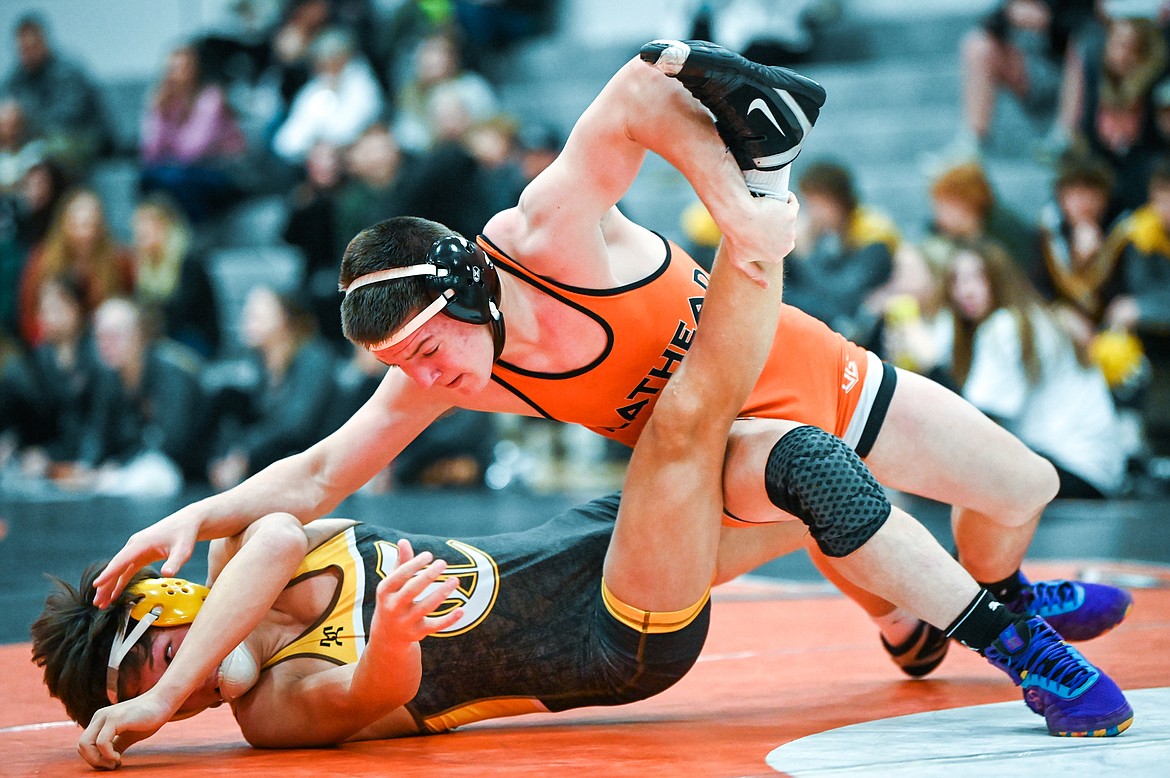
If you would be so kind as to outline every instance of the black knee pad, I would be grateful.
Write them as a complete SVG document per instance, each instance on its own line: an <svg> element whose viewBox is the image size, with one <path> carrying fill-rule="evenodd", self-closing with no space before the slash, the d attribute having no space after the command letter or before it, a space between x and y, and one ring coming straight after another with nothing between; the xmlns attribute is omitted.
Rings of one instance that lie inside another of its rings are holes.
<svg viewBox="0 0 1170 778"><path fill-rule="evenodd" d="M790 431L777 442L769 454L765 471L765 484L768 497L775 506L797 517L806 524L822 552L831 557L843 557L858 549L874 535L890 515L891 506L882 488L859 457L840 439L816 427L804 426Z"/></svg>

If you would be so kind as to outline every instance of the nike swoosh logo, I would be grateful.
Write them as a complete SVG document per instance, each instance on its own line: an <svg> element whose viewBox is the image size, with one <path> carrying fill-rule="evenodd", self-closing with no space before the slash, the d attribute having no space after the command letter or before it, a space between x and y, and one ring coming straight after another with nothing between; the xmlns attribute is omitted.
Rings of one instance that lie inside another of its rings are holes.
<svg viewBox="0 0 1170 778"><path fill-rule="evenodd" d="M770 110L770 106L761 98L755 98L749 105L747 112L749 116L753 110L760 110L776 128L782 136L787 136Z"/></svg>

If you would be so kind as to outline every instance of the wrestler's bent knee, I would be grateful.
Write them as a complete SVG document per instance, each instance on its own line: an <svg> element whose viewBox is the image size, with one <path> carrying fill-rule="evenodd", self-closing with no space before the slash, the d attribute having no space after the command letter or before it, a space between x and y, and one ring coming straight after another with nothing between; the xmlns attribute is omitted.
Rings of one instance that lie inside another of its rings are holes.
<svg viewBox="0 0 1170 778"><path fill-rule="evenodd" d="M823 553L830 557L845 557L862 546L878 531L890 515L891 505L882 488L853 450L840 439L816 427L802 426L787 433L774 445L768 456L765 471L765 486L769 498L775 506L797 517L809 527L810 533Z"/></svg>

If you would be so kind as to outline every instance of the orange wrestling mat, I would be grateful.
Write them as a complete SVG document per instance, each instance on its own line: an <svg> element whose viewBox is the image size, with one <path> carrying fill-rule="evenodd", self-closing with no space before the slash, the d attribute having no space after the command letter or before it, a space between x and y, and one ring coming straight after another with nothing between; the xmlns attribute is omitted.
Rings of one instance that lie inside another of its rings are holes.
<svg viewBox="0 0 1170 778"><path fill-rule="evenodd" d="M858 609L838 596L817 596L816 588L791 586L755 579L718 588L710 636L703 656L690 674L666 693L638 704L487 722L444 735L349 745L327 750L260 751L246 746L225 707L167 727L126 754L121 772L170 778L229 775L298 777L378 775L413 776L489 775L538 776L585 772L598 776L777 776L764 760L780 744L842 726L920 712L1007 701L1023 702L1010 682L978 656L954 645L944 665L928 680L905 681L879 647L875 630ZM63 707L47 696L26 644L0 646L0 776L74 776L94 774L76 754L77 727L64 721ZM1024 570L1034 579L1077 572L1135 586L1135 605L1127 621L1107 636L1079 647L1126 690L1170 685L1170 570L1105 562L1095 566L1035 565ZM1139 716L1130 731L1109 743L1092 743L1119 753L1142 740L1142 708L1135 703ZM1027 718L1023 734L1035 734L1037 747L1073 745L1069 740L1047 737L1040 717ZM924 745L941 736L924 725L921 737ZM1170 748L1160 737L1151 748Z"/></svg>

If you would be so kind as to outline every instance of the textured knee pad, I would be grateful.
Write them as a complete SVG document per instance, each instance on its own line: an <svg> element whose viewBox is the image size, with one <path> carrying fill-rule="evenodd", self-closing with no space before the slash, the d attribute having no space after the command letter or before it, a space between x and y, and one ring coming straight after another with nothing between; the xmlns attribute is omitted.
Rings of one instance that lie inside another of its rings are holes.
<svg viewBox="0 0 1170 778"><path fill-rule="evenodd" d="M769 454L765 471L765 484L768 497L775 506L797 517L807 525L814 540L828 557L843 557L858 549L874 535L890 515L891 506L883 490L856 453L838 438L815 427L803 426L790 431L777 442Z"/></svg>

